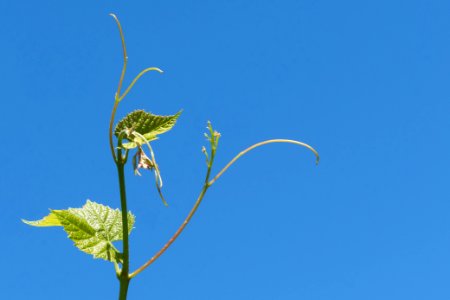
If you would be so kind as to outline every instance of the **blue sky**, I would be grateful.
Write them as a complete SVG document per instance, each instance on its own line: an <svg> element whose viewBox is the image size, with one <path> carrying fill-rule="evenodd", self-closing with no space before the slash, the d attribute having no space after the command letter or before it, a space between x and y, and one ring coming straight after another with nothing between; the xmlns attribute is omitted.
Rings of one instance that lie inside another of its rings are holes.
<svg viewBox="0 0 450 300"><path fill-rule="evenodd" d="M116 299L118 286L112 266L76 250L60 228L40 229L24 225L19 219L38 219L52 209L80 206L88 199L119 208L116 171L108 149L108 120L122 63L117 29L109 13L116 13L123 24L130 58L127 83L144 67L157 66L165 71L164 75L150 74L140 81L119 108L119 118L138 107L163 115L185 109L176 127L153 144L165 182L164 191L171 206L165 208L157 196L150 173L138 178L127 168L129 207L136 215L136 227L131 236L131 268L135 269L161 247L183 220L201 188L205 168L201 148L207 119L222 133L215 168L216 172L244 147L268 138L290 138L307 142L318 149L323 159L317 168L309 151L289 145L270 145L255 151L230 169L209 192L191 224L168 252L130 284L129 299L260 299L368 299L450 299L450 208L448 184L450 165L450 103L450 2L446 1L257 1L3 1L0 5L2 107L0 122L3 134L0 195L3 205L0 222L3 229L1 287L4 299Z"/></svg>

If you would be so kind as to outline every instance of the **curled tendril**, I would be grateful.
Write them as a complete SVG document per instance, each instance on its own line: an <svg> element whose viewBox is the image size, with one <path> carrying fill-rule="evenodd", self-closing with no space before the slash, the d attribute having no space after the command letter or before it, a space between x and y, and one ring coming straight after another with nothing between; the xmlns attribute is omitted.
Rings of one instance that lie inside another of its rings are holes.
<svg viewBox="0 0 450 300"><path fill-rule="evenodd" d="M287 139L270 139L272 140L268 140L261 142L257 143L249 147L242 151L237 155L209 182L209 185L211 185L232 165L240 158L252 150L261 146L273 143L286 143L293 144L304 147L308 149L312 152L313 152L316 158L316 164L317 166L320 160L320 157L318 153L314 148L307 144L299 141Z"/></svg>
<svg viewBox="0 0 450 300"><path fill-rule="evenodd" d="M133 80L127 88L119 98L118 101L121 101L131 90L137 81L146 73L152 71L156 71L160 73L162 73L164 72L160 69L156 67L149 67L151 68L147 68L140 72Z"/></svg>

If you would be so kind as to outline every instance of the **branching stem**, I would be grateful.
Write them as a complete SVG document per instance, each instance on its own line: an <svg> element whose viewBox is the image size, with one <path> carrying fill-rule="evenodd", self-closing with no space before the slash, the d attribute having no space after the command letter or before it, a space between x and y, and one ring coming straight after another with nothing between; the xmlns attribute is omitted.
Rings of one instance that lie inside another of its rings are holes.
<svg viewBox="0 0 450 300"><path fill-rule="evenodd" d="M131 279L144 270L159 258L173 243L183 231L187 225L194 215L202 201L207 191L228 168L233 164L241 157L252 150L256 148L267 144L274 143L289 143L294 144L305 147L312 151L316 157L316 165L319 161L319 155L317 151L313 148L307 144L298 141L285 139L273 139L254 144L247 148L234 157L212 180L209 180L212 167L215 155L216 150L214 147L211 151L211 156L208 162L208 166L204 184L202 189L193 207L184 221L175 233L161 249L149 260L135 271L130 274Z"/></svg>
<svg viewBox="0 0 450 300"><path fill-rule="evenodd" d="M140 78L146 73L151 71L164 72L158 68L154 67L145 69L139 73L125 90L123 94L121 94L122 87L126 71L128 59L124 35L121 24L115 14L110 14L114 19L118 27L121 39L123 54L123 66L115 96L115 100L111 115L109 126L109 139L110 149L118 171L120 193L121 207L123 242L123 258L121 270L115 262L115 270L120 283L119 300L126 300L128 288L131 279L148 267L154 262L168 249L184 230L196 212L204 197L207 191L228 169L232 165L240 158L252 150L261 146L272 143L290 143L305 147L312 151L316 156L316 163L319 163L319 156L316 150L307 144L298 141L285 139L274 139L261 142L253 145L244 150L234 157L214 178L210 180L213 163L220 134L214 132L210 123L208 121L208 126L211 136L207 136L211 143L211 152L209 157L204 150L207 160L207 170L203 186L199 195L193 207L184 221L174 234L162 248L149 260L134 272L130 273L129 258L129 239L128 216L124 168L128 155L128 149L123 156L122 143L124 133L119 134L117 153L114 146L113 133L113 128L116 112L119 104L130 91ZM152 159L159 177L160 175L150 145L148 145L152 154ZM160 188L162 184L156 180L158 191L163 199Z"/></svg>
<svg viewBox="0 0 450 300"><path fill-rule="evenodd" d="M210 186L208 182L210 177L212 166L214 161L215 153L215 149L212 149L211 158L208 163L207 171L203 187L193 207L184 221L175 233L169 240L152 258L139 268L135 271L130 274L130 278L134 277L148 267L162 255L178 237L182 232L189 222L194 215L203 199L206 192Z"/></svg>

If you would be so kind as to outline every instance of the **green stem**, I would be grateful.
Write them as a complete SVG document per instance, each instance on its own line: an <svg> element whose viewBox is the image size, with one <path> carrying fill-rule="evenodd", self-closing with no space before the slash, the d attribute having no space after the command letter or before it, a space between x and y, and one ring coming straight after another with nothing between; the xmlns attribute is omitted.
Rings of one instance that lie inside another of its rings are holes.
<svg viewBox="0 0 450 300"><path fill-rule="evenodd" d="M124 169L125 161L120 148L117 151L117 164L116 162L118 172L120 192L121 206L122 225L123 245L123 259L122 268L121 272L119 276L120 286L119 300L126 300L129 282L130 282L129 271L129 251L128 222L127 213L128 211L127 206L126 193L125 180Z"/></svg>
<svg viewBox="0 0 450 300"><path fill-rule="evenodd" d="M130 280L126 280L122 281L121 279L120 284L120 289L119 296L119 300L126 300L127 298L128 287L129 285Z"/></svg>

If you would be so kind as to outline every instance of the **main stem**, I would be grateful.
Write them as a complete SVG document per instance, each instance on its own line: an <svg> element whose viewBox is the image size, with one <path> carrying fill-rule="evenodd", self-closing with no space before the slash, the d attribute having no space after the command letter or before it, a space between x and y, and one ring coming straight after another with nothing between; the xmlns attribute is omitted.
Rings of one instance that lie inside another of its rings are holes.
<svg viewBox="0 0 450 300"><path fill-rule="evenodd" d="M129 283L129 280L121 280L120 283L119 300L125 300L127 299L127 295Z"/></svg>
<svg viewBox="0 0 450 300"><path fill-rule="evenodd" d="M126 192L125 181L124 168L125 162L122 154L122 150L118 148L117 153L117 159L116 163L118 172L120 192L121 206L122 225L123 245L123 258L122 269L118 277L120 284L119 300L126 300L128 288L130 280L129 273L129 238L128 234L129 230L128 228L127 209Z"/></svg>

